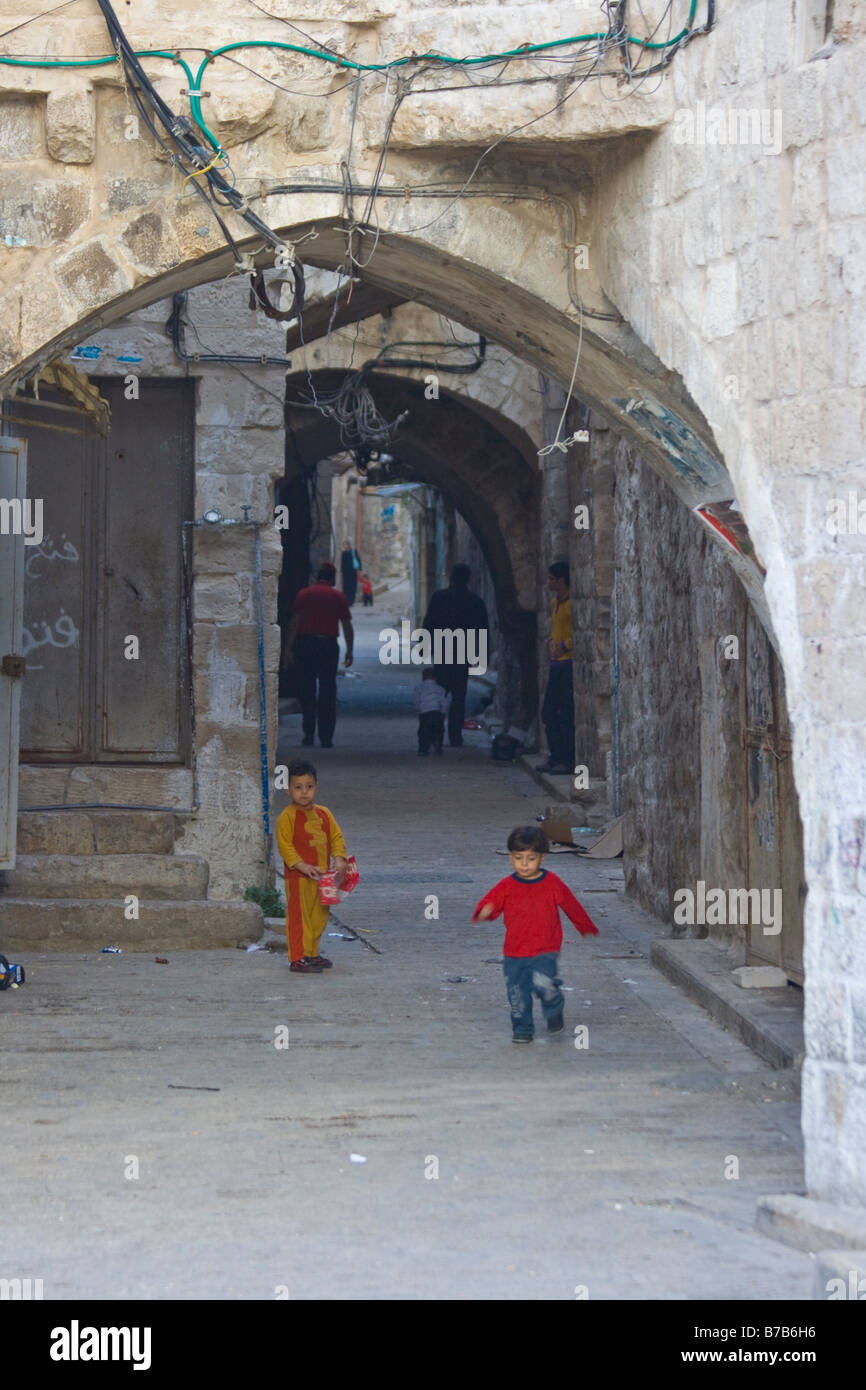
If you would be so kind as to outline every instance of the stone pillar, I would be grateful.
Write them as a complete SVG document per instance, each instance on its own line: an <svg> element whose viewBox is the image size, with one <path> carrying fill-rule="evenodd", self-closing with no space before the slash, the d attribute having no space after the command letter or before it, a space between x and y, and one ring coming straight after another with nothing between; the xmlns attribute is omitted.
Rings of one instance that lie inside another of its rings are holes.
<svg viewBox="0 0 866 1390"><path fill-rule="evenodd" d="M541 486L539 515L538 578L539 589L537 641L538 661L538 746L547 749L546 738L541 717L541 710L549 668L548 655L551 624L551 603L547 583L547 572L550 565L558 560L570 560L569 468L567 454L555 449L539 459ZM542 437L546 445L555 441L566 398L566 391L556 383L540 375L542 395ZM562 437L568 432L563 424Z"/></svg>
<svg viewBox="0 0 866 1390"><path fill-rule="evenodd" d="M581 806L586 823L603 823L612 815L611 604L613 581L613 434L599 418L580 406L569 412L568 435L587 430L589 441L576 441L568 451L568 506L570 521L569 549L574 642L575 764L588 770L589 786L572 792L572 799Z"/></svg>

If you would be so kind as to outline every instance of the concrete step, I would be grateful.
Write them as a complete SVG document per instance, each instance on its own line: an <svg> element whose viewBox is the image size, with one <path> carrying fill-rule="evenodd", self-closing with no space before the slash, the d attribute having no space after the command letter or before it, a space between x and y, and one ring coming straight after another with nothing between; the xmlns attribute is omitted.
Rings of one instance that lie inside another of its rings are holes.
<svg viewBox="0 0 866 1390"><path fill-rule="evenodd" d="M93 810L20 811L17 823L18 856L39 855L125 855L129 854L168 855L173 851L176 829L176 816L166 812Z"/></svg>
<svg viewBox="0 0 866 1390"><path fill-rule="evenodd" d="M186 901L206 898L209 874L208 861L195 855L146 854L128 853L95 855L19 854L15 869L7 872L5 889L0 890L0 897L22 899L118 899L133 894L141 899Z"/></svg>
<svg viewBox="0 0 866 1390"><path fill-rule="evenodd" d="M0 952L27 965L28 956L36 952L98 952L105 945L117 945L124 951L137 952L224 948L260 939L263 931L262 911L256 903L236 901L198 901L176 902L141 900L138 920L126 921L123 900L44 900L3 898L0 902Z"/></svg>

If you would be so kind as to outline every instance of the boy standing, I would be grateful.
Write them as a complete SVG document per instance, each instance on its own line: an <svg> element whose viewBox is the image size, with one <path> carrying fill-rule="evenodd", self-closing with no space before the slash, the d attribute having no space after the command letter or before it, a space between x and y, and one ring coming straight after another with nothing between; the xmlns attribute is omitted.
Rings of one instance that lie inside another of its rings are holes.
<svg viewBox="0 0 866 1390"><path fill-rule="evenodd" d="M418 735L418 756L428 756L431 745L438 755L442 755L443 747L445 713L448 708L448 694L435 678L434 668L425 668L422 673L422 679L414 693L414 705L419 714Z"/></svg>
<svg viewBox="0 0 866 1390"><path fill-rule="evenodd" d="M478 904L473 915L473 922L486 921L504 913L506 932L503 950L506 987L511 1014L514 1043L530 1043L534 1037L533 994L538 995L548 1030L553 1033L562 1031L564 1000L557 971L563 931L558 909L564 911L581 935L598 935L598 930L570 890L557 876L542 868L543 859L549 851L549 842L540 827L530 825L512 830L507 845L514 873L499 882Z"/></svg>
<svg viewBox="0 0 866 1390"><path fill-rule="evenodd" d="M340 827L329 809L315 803L317 788L317 773L313 763L295 759L288 768L291 803L279 816L276 827L277 846L285 866L287 944L291 971L298 973L320 973L333 963L319 954L319 944L331 909L320 901L317 880L333 865L338 872L345 873L348 866L347 851Z"/></svg>

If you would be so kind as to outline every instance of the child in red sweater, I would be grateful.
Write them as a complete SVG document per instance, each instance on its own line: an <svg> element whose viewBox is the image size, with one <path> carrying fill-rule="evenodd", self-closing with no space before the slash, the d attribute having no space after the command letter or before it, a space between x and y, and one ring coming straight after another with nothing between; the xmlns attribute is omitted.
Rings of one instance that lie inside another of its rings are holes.
<svg viewBox="0 0 866 1390"><path fill-rule="evenodd" d="M570 890L557 876L542 868L543 859L549 851L549 841L538 826L524 826L510 832L507 845L514 873L503 879L479 902L473 915L473 923L489 920L504 912L506 931L503 950L506 985L515 1043L529 1043L534 1039L533 995L538 994L548 1030L555 1034L563 1029L564 997L559 987L562 982L557 973L559 953L562 943L561 907L581 935L598 935L598 930Z"/></svg>

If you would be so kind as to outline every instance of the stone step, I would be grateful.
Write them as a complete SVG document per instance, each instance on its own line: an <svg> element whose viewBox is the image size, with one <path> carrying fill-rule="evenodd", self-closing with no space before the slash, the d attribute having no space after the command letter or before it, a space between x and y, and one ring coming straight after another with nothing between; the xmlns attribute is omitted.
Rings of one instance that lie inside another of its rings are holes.
<svg viewBox="0 0 866 1390"><path fill-rule="evenodd" d="M260 939L264 930L261 908L252 902L230 901L200 901L174 902L141 900L138 921L125 920L123 900L48 900L3 898L0 902L0 952L27 966L29 956L37 952L98 952L106 945L120 946L123 951L138 952L225 948Z"/></svg>
<svg viewBox="0 0 866 1390"><path fill-rule="evenodd" d="M186 901L206 898L209 874L208 862L196 855L130 854L69 855L47 854L18 854L15 869L7 872L5 889L0 890L0 897L22 899L118 899L133 894L141 899Z"/></svg>
<svg viewBox="0 0 866 1390"><path fill-rule="evenodd" d="M93 810L71 810L19 812L17 824L17 847L19 856L36 855L121 855L132 854L169 855L173 851L176 829L176 816L166 812Z"/></svg>
<svg viewBox="0 0 866 1390"><path fill-rule="evenodd" d="M187 810L192 806L193 778L191 769L174 765L74 764L58 765L23 763L19 765L19 807L40 810L46 807L96 803L125 807Z"/></svg>

